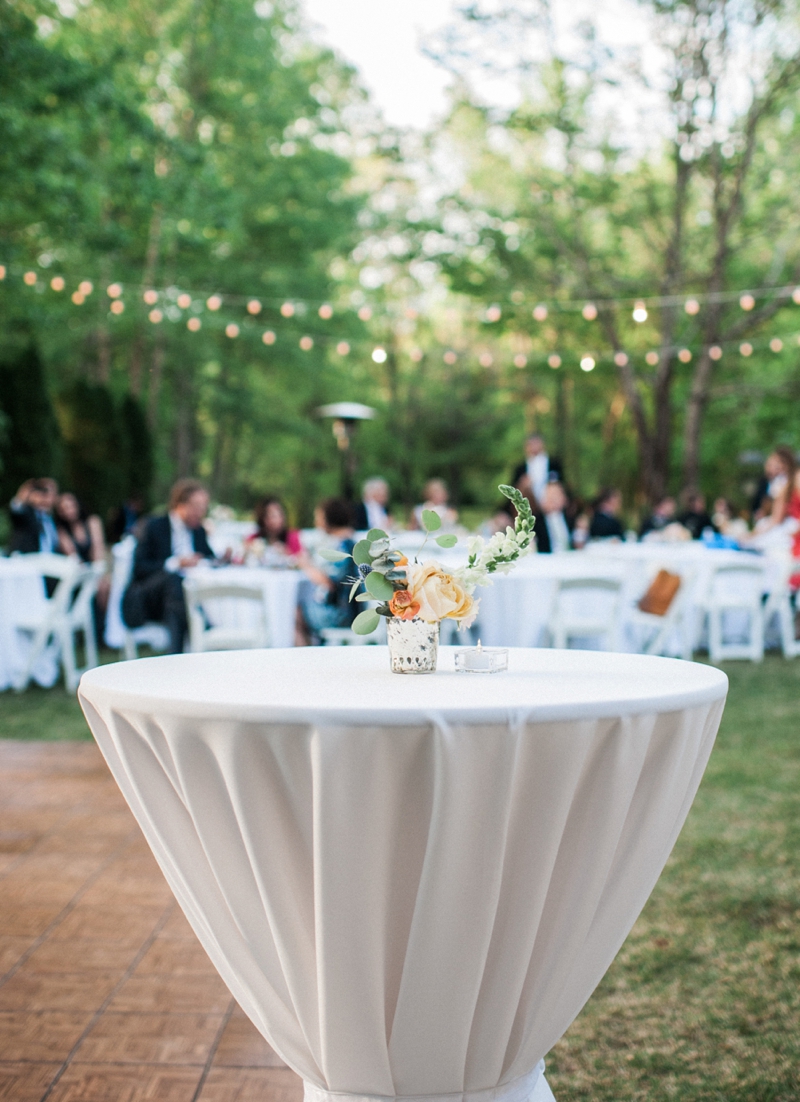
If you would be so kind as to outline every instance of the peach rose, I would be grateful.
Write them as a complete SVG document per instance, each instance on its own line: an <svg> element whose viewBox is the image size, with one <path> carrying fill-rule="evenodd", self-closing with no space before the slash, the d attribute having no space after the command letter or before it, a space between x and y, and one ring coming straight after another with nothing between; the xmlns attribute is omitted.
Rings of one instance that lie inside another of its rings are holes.
<svg viewBox="0 0 800 1102"><path fill-rule="evenodd" d="M389 608L393 616L405 620L410 620L416 617L420 611L420 606L419 602L415 601L411 593L407 590L397 590L389 602Z"/></svg>
<svg viewBox="0 0 800 1102"><path fill-rule="evenodd" d="M422 565L408 568L409 588L413 599L419 603L420 609L418 615L427 622L436 622L446 618L466 621L473 613L475 602L458 581L444 572L439 564L433 561Z"/></svg>

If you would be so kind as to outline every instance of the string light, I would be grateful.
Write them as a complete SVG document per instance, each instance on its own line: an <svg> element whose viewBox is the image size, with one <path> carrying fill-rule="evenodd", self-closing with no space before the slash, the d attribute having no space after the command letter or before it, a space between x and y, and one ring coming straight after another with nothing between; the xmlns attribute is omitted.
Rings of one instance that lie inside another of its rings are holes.
<svg viewBox="0 0 800 1102"><path fill-rule="evenodd" d="M6 278L7 270L4 265L0 265L0 282Z"/></svg>
<svg viewBox="0 0 800 1102"><path fill-rule="evenodd" d="M749 357L753 351L753 346L748 342L743 342L739 347L740 354L745 357Z"/></svg>
<svg viewBox="0 0 800 1102"><path fill-rule="evenodd" d="M123 287L118 283L112 283L107 288L107 295L113 299L118 299L122 295Z"/></svg>
<svg viewBox="0 0 800 1102"><path fill-rule="evenodd" d="M158 300L158 292L152 289L148 289L144 291L142 298L145 304L153 306Z"/></svg>
<svg viewBox="0 0 800 1102"><path fill-rule="evenodd" d="M492 366L494 361L491 353L487 352L482 352L479 357L479 363L481 367L487 368Z"/></svg>
<svg viewBox="0 0 800 1102"><path fill-rule="evenodd" d="M551 354L548 358L548 366L552 369L558 369L561 365L562 361L560 356L557 354Z"/></svg>
<svg viewBox="0 0 800 1102"><path fill-rule="evenodd" d="M412 361L418 363L422 361L424 355L421 349L415 347L410 351L409 356Z"/></svg>
<svg viewBox="0 0 800 1102"><path fill-rule="evenodd" d="M299 342L299 347L304 351L309 351L313 348L314 342L310 336L304 335Z"/></svg>
<svg viewBox="0 0 800 1102"><path fill-rule="evenodd" d="M190 294L183 293L178 296L177 301L177 305L182 309L187 309L191 306L192 300Z"/></svg>
<svg viewBox="0 0 800 1102"><path fill-rule="evenodd" d="M79 284L78 289L79 293L85 297L86 297L92 293L94 288L92 282L88 280L84 280Z"/></svg>
<svg viewBox="0 0 800 1102"><path fill-rule="evenodd" d="M211 311L218 311L222 305L222 299L219 295L213 294L206 301L207 308Z"/></svg>
<svg viewBox="0 0 800 1102"><path fill-rule="evenodd" d="M262 305L260 301L256 299L250 299L247 304L247 309L248 313L254 316L258 315L262 309Z"/></svg>
<svg viewBox="0 0 800 1102"><path fill-rule="evenodd" d="M648 313L644 301L638 300L635 304L632 314L633 320L638 323L642 323L648 319Z"/></svg>
<svg viewBox="0 0 800 1102"><path fill-rule="evenodd" d="M285 318L291 318L295 313L295 306L290 302L285 302L280 306L280 311L281 315Z"/></svg>
<svg viewBox="0 0 800 1102"><path fill-rule="evenodd" d="M262 342L266 345L273 345L276 340L276 334L271 330L266 330L262 335Z"/></svg>
<svg viewBox="0 0 800 1102"><path fill-rule="evenodd" d="M792 293L792 299L795 304L800 305L800 286L795 287Z"/></svg>
<svg viewBox="0 0 800 1102"><path fill-rule="evenodd" d="M330 319L333 315L333 309L331 305L327 303L320 305L318 310L318 314L321 319L326 320Z"/></svg>
<svg viewBox="0 0 800 1102"><path fill-rule="evenodd" d="M492 304L486 311L486 320L491 323L499 321L502 315L502 310L500 306L496 304Z"/></svg>
<svg viewBox="0 0 800 1102"><path fill-rule="evenodd" d="M192 332L198 332L201 328L201 320L197 317L190 317L187 322L187 329Z"/></svg>
<svg viewBox="0 0 800 1102"><path fill-rule="evenodd" d="M532 310L532 317L538 322L543 322L548 317L548 310L545 304L540 303Z"/></svg>
<svg viewBox="0 0 800 1102"><path fill-rule="evenodd" d="M371 359L376 363L381 364L387 361L387 353L385 349L381 347L375 347L371 354Z"/></svg>
<svg viewBox="0 0 800 1102"><path fill-rule="evenodd" d="M234 339L238 337L240 330L238 325L234 323L229 323L225 329L225 335L231 339Z"/></svg>
<svg viewBox="0 0 800 1102"><path fill-rule="evenodd" d="M590 302L584 306L581 312L585 320L592 321L597 318L598 312L596 305Z"/></svg>
<svg viewBox="0 0 800 1102"><path fill-rule="evenodd" d="M149 321L154 324L159 324L163 319L163 314L161 310L157 309L154 309L149 312L148 317Z"/></svg>
<svg viewBox="0 0 800 1102"><path fill-rule="evenodd" d="M684 309L687 315L694 316L698 314L700 310L700 304L696 298L689 298L684 305Z"/></svg>
<svg viewBox="0 0 800 1102"><path fill-rule="evenodd" d="M783 348L783 341L779 338L773 338L769 343L770 350L775 353L779 353Z"/></svg>
<svg viewBox="0 0 800 1102"><path fill-rule="evenodd" d="M85 296L81 292L76 290L71 296L71 301L76 305L82 305L85 300Z"/></svg>
<svg viewBox="0 0 800 1102"><path fill-rule="evenodd" d="M596 367L596 360L591 356L583 356L580 361L580 367L585 372L590 372Z"/></svg>
<svg viewBox="0 0 800 1102"><path fill-rule="evenodd" d="M339 341L336 346L336 352L342 356L346 356L350 351L350 346L348 342L344 341ZM413 360L413 353L412 358Z"/></svg>
<svg viewBox="0 0 800 1102"><path fill-rule="evenodd" d="M60 276L56 276L51 279L50 284L53 291L59 292L63 291L65 287L65 280Z"/></svg>
<svg viewBox="0 0 800 1102"><path fill-rule="evenodd" d="M680 362L685 364L690 362L692 358L692 354L690 350L685 348L681 348L678 353L678 358Z"/></svg>
<svg viewBox="0 0 800 1102"><path fill-rule="evenodd" d="M35 272L31 271L24 272L23 279L24 283L28 286L34 286L37 281L37 277Z"/></svg>
<svg viewBox="0 0 800 1102"><path fill-rule="evenodd" d="M614 355L614 361L615 365L619 367L623 367L627 365L629 361L629 357L626 353L621 351L617 351Z"/></svg>
<svg viewBox="0 0 800 1102"><path fill-rule="evenodd" d="M709 348L708 352L709 356L712 360L717 361L722 358L723 352L722 348L718 345L714 345Z"/></svg>
<svg viewBox="0 0 800 1102"><path fill-rule="evenodd" d="M656 366L659 361L659 356L658 352L654 351L649 351L645 357L646 363L650 366Z"/></svg>
<svg viewBox="0 0 800 1102"><path fill-rule="evenodd" d="M755 298L750 292L742 294L739 300L739 304L742 310L749 311L753 309L755 305Z"/></svg>
<svg viewBox="0 0 800 1102"><path fill-rule="evenodd" d="M457 362L457 357L455 351L449 350L444 353L443 358L444 363L448 365L453 365Z"/></svg>
<svg viewBox="0 0 800 1102"><path fill-rule="evenodd" d="M369 321L372 317L372 310L369 306L365 305L358 310L357 316L360 320L364 322Z"/></svg>
<svg viewBox="0 0 800 1102"><path fill-rule="evenodd" d="M527 357L522 354L515 355L513 360L514 366L520 369L527 367Z"/></svg>

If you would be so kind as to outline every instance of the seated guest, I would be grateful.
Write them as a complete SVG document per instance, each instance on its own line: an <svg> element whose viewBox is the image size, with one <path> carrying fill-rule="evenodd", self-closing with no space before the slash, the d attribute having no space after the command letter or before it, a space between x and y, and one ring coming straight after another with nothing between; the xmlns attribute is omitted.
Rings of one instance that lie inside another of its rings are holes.
<svg viewBox="0 0 800 1102"><path fill-rule="evenodd" d="M362 487L362 501L355 507L354 522L356 531L366 531L372 529L379 529L387 531L392 527L392 521L387 510L390 495L389 486L385 479L378 477L366 480Z"/></svg>
<svg viewBox="0 0 800 1102"><path fill-rule="evenodd" d="M188 627L182 580L183 572L196 565L200 559L214 559L202 522L208 510L209 496L202 483L192 479L181 479L173 486L170 494L168 515L153 517L147 522L134 554L132 579L123 596L122 617L128 627L136 628L148 621L163 623L169 632L171 653L181 653Z"/></svg>
<svg viewBox="0 0 800 1102"><path fill-rule="evenodd" d="M59 550L66 555L76 555L85 563L102 561L105 556L105 544L102 525L98 515L88 515L74 494L67 492L60 495L57 500L54 512L54 516L59 538Z"/></svg>
<svg viewBox="0 0 800 1102"><path fill-rule="evenodd" d="M551 552L563 552L571 549L571 535L565 513L567 505L567 498L563 487L560 482L550 481L545 488L542 504L543 514L549 537L550 548Z"/></svg>
<svg viewBox="0 0 800 1102"><path fill-rule="evenodd" d="M422 516L424 511L429 510L438 514L442 521L442 529L454 528L458 520L457 511L449 506L449 493L446 482L439 478L433 478L426 483L424 491L425 499L422 505L415 506L412 517L412 526L419 529L423 529Z"/></svg>
<svg viewBox="0 0 800 1102"><path fill-rule="evenodd" d="M691 491L685 495L685 510L679 515L678 520L690 533L693 540L699 540L704 530L709 529L715 531L711 516L707 513L705 498L701 492Z"/></svg>
<svg viewBox="0 0 800 1102"><path fill-rule="evenodd" d="M294 556L301 553L302 547L298 531L289 528L286 513L282 502L276 496L265 496L258 501L253 514L258 530L245 539L245 555L255 553L259 541L265 543L269 551L286 556Z"/></svg>
<svg viewBox="0 0 800 1102"><path fill-rule="evenodd" d="M113 544L117 543L125 536L129 534L136 536L142 525L142 521L146 513L144 499L141 494L134 493L111 512L108 520L107 529L109 541Z"/></svg>
<svg viewBox="0 0 800 1102"><path fill-rule="evenodd" d="M512 484L516 486L522 476L526 474L530 477L533 493L537 500L542 502L546 485L551 481L563 481L563 476L561 464L557 459L548 455L543 435L535 432L527 437L525 444L525 459L516 469L512 477Z"/></svg>
<svg viewBox="0 0 800 1102"><path fill-rule="evenodd" d="M675 522L676 510L676 503L674 498L667 496L657 504L650 515L646 517L641 526L639 536L641 540L651 532L660 532L669 525Z"/></svg>
<svg viewBox="0 0 800 1102"><path fill-rule="evenodd" d="M622 507L622 496L619 490L611 488L605 488L598 496L595 501L594 510L589 530L589 539L624 539L624 530L618 515Z"/></svg>
<svg viewBox="0 0 800 1102"><path fill-rule="evenodd" d="M51 478L28 479L21 485L9 506L12 531L9 546L9 553L60 553L59 536L52 513L58 497L58 484Z"/></svg>
<svg viewBox="0 0 800 1102"><path fill-rule="evenodd" d="M731 502L722 496L715 500L713 507L712 522L716 530L724 536L737 541L745 540L749 534L748 524L742 517L737 515Z"/></svg>
<svg viewBox="0 0 800 1102"><path fill-rule="evenodd" d="M298 626L299 643L319 642L321 632L327 628L349 627L359 610L359 605L349 600L350 589L356 568L351 558L335 563L325 562L324 566L317 565L308 557L304 557L301 566L314 587L301 601L300 610L301 614ZM318 507L326 534L329 540L328 546L351 555L354 545L351 508L346 501L332 498L326 500Z"/></svg>

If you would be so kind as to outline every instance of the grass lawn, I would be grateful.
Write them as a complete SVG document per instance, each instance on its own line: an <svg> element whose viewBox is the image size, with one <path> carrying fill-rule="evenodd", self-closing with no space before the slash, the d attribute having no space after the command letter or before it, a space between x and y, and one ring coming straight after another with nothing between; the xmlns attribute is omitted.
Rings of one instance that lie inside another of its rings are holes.
<svg viewBox="0 0 800 1102"><path fill-rule="evenodd" d="M725 667L732 683L720 734L698 796L664 874L623 949L585 1009L548 1058L548 1076L558 1102L624 1102L635 1099L650 1102L794 1102L800 1101L800 663L770 656L762 665L731 663ZM11 738L71 740L90 737L76 700L62 690L29 690L24 694L0 693L0 735Z"/></svg>

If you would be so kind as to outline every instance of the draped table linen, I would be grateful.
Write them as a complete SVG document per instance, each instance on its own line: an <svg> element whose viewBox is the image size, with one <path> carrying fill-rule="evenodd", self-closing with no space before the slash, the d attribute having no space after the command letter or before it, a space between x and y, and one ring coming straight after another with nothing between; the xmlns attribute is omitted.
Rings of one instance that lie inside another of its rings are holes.
<svg viewBox="0 0 800 1102"><path fill-rule="evenodd" d="M304 1078L308 1102L322 1102L330 1093L371 1098L454 1096L476 1102L524 1102L551 1098L541 1060L570 1024L603 976L652 890L684 822L711 751L728 688L725 675L710 667L639 655L512 650L509 672L492 677L455 673L451 648L440 650L440 673L424 678L389 674L386 647L175 655L100 668L83 675L79 697L96 738L190 924L239 1003L282 1058Z"/></svg>

